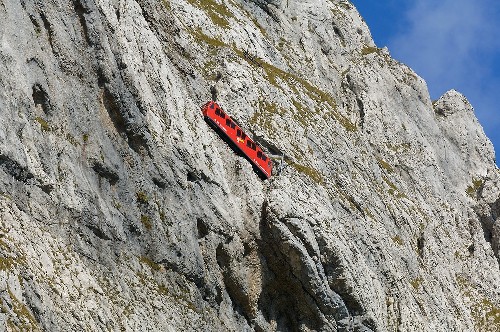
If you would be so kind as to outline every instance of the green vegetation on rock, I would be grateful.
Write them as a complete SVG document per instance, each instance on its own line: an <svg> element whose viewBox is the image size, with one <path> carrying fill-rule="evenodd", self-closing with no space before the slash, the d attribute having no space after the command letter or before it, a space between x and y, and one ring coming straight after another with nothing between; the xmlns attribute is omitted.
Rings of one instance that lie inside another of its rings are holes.
<svg viewBox="0 0 500 332"><path fill-rule="evenodd" d="M47 121L40 117L36 117L35 119L40 125L42 130L45 131L51 131L51 128L48 122Z"/></svg>
<svg viewBox="0 0 500 332"><path fill-rule="evenodd" d="M258 101L258 104L254 106L256 109L249 121L249 124L256 125L267 133L271 137L276 137L275 131L276 129L273 125L272 121L275 116L283 116L286 111L278 105L274 103L267 101L263 98Z"/></svg>
<svg viewBox="0 0 500 332"><path fill-rule="evenodd" d="M400 246L402 246L404 243L400 236L395 236L391 238L394 243Z"/></svg>
<svg viewBox="0 0 500 332"><path fill-rule="evenodd" d="M478 294L476 289L466 278L461 275L457 275L456 278L457 283L462 292L470 301L470 309L477 331L500 331L500 308L488 299Z"/></svg>
<svg viewBox="0 0 500 332"><path fill-rule="evenodd" d="M381 168L385 169L388 173L393 173L394 171L393 167L388 163L382 159L377 158L377 160Z"/></svg>
<svg viewBox="0 0 500 332"><path fill-rule="evenodd" d="M145 264L151 268L152 270L156 271L160 271L161 269L161 265L156 263L152 260L145 256L142 256L139 258L140 262L141 262Z"/></svg>
<svg viewBox="0 0 500 332"><path fill-rule="evenodd" d="M484 298L474 304L472 308L472 315L476 323L476 325L480 331L500 331L500 308L494 305L490 300Z"/></svg>
<svg viewBox="0 0 500 332"><path fill-rule="evenodd" d="M379 49L380 48L367 46L363 48L361 52L363 56L365 56L373 53L377 53L381 50Z"/></svg>
<svg viewBox="0 0 500 332"><path fill-rule="evenodd" d="M386 177L384 176L382 176L382 178L386 183L389 187L389 191L388 189L389 194L394 196L398 198L407 198L407 196L399 190L399 188Z"/></svg>
<svg viewBox="0 0 500 332"><path fill-rule="evenodd" d="M320 185L324 183L323 177L320 172L315 169L315 168L290 161L286 162L291 166L298 172L306 175L310 178L316 183Z"/></svg>
<svg viewBox="0 0 500 332"><path fill-rule="evenodd" d="M410 281L410 283L415 290L418 290L420 287L422 283L423 279L422 277L418 277Z"/></svg>
<svg viewBox="0 0 500 332"><path fill-rule="evenodd" d="M147 204L149 200L149 198L146 193L142 192L144 191L140 191L136 193L136 197L137 201L138 202L142 204Z"/></svg>
<svg viewBox="0 0 500 332"><path fill-rule="evenodd" d="M234 18L234 16L229 10L223 1L220 5L217 1L211 0L187 0L190 4L201 9L209 16L213 23L217 25L222 28L229 28L230 26L228 18Z"/></svg>
<svg viewBox="0 0 500 332"><path fill-rule="evenodd" d="M17 316L17 320L14 322L9 319L10 323L10 327L15 331L40 331L38 324L36 320L30 311L14 294L8 287L7 289L9 296L12 301L12 309L16 316Z"/></svg>
<svg viewBox="0 0 500 332"><path fill-rule="evenodd" d="M356 127L349 119L342 115L337 110L337 104L333 97L329 94L308 82L308 81L298 76L285 71L262 60L260 62L266 73L267 78L270 83L277 88L283 90L283 88L279 83L280 81L285 83L294 91L295 95L299 95L303 92L318 105L313 111L304 108L298 109L300 110L310 112L316 112L316 109L320 109L322 106L327 108L328 112L323 116L326 121L330 117L338 121L347 131L356 131ZM306 120L311 115L303 114ZM299 91L300 88L303 91Z"/></svg>
<svg viewBox="0 0 500 332"><path fill-rule="evenodd" d="M483 186L484 182L482 179L473 179L472 184L472 185L467 188L466 191L467 195L472 198L476 198L475 197L479 189Z"/></svg>
<svg viewBox="0 0 500 332"><path fill-rule="evenodd" d="M11 269L12 267L16 262L14 258L8 257L0 257L0 270L3 271L7 271Z"/></svg>
<svg viewBox="0 0 500 332"><path fill-rule="evenodd" d="M206 44L213 47L213 52L215 52L216 51L218 47L224 47L228 45L219 39L213 38L203 33L200 28L196 28L198 29L189 29L187 30L195 40L198 44Z"/></svg>
<svg viewBox="0 0 500 332"><path fill-rule="evenodd" d="M141 222L146 229L149 230L152 228L152 223L150 217L146 215L141 215Z"/></svg>

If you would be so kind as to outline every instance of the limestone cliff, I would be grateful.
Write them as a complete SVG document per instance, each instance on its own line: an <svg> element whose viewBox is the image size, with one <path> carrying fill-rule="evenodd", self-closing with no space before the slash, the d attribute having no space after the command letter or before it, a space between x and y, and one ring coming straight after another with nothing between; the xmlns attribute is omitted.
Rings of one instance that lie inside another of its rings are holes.
<svg viewBox="0 0 500 332"><path fill-rule="evenodd" d="M12 331L500 331L500 173L495 164L494 152L466 98L453 90L432 103L425 82L409 68L391 58L387 50L376 47L362 18L349 1L141 0L24 0L0 2L0 327ZM213 96L270 154L285 156L281 172L262 182L245 159L235 154L203 120L199 107Z"/></svg>

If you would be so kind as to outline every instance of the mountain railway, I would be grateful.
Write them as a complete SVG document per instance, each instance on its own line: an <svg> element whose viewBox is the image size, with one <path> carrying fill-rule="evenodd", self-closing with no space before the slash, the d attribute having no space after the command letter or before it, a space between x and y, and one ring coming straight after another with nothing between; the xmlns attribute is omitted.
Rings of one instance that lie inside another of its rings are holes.
<svg viewBox="0 0 500 332"><path fill-rule="evenodd" d="M210 101L202 106L202 112L206 121L219 132L220 135L229 140L236 149L243 154L258 171L263 179L268 179L271 177L273 164L270 158L266 155L258 144L254 142L230 116L224 112L220 106L215 101Z"/></svg>

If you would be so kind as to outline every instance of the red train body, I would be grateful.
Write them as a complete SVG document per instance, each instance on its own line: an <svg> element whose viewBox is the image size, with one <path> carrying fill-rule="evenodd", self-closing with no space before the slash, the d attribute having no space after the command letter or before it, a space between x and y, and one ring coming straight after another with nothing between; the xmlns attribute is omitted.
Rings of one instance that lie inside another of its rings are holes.
<svg viewBox="0 0 500 332"><path fill-rule="evenodd" d="M221 134L225 135L249 160L261 173L266 179L270 177L272 172L272 161L252 139L248 137L240 127L232 120L230 116L225 113L215 101L209 101L202 108L202 112L208 122L220 130Z"/></svg>

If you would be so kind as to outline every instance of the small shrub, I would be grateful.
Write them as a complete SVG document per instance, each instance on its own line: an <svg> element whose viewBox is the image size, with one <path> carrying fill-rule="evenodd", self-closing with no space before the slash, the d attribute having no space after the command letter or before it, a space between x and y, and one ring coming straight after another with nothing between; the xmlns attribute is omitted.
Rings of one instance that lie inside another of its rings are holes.
<svg viewBox="0 0 500 332"><path fill-rule="evenodd" d="M467 188L466 192L469 197L474 198L475 198L476 195L478 190L483 186L484 182L484 181L480 179L474 180L473 178L473 181L472 185Z"/></svg>
<svg viewBox="0 0 500 332"><path fill-rule="evenodd" d="M152 224L150 219L149 216L145 215L141 215L141 222L146 229L149 230L152 228Z"/></svg>
<svg viewBox="0 0 500 332"><path fill-rule="evenodd" d="M146 193L145 193L142 191L138 192L136 194L137 201L142 204L147 204L149 200L149 198Z"/></svg>
<svg viewBox="0 0 500 332"><path fill-rule="evenodd" d="M388 173L393 173L394 171L394 170L391 165L382 159L378 159L377 157L377 160L381 168L385 169Z"/></svg>
<svg viewBox="0 0 500 332"><path fill-rule="evenodd" d="M166 216L164 211L162 209L159 213L160 220L163 222L167 221L166 220Z"/></svg>
<svg viewBox="0 0 500 332"><path fill-rule="evenodd" d="M422 283L423 279L420 277L418 277L410 281L410 283L415 290L418 290L420 287Z"/></svg>
<svg viewBox="0 0 500 332"><path fill-rule="evenodd" d="M365 56L374 53L378 53L380 49L379 49L376 47L372 47L366 46L368 47L364 47L361 52L363 56Z"/></svg>
<svg viewBox="0 0 500 332"><path fill-rule="evenodd" d="M7 271L11 269L15 262L16 261L12 258L9 257L5 258L0 258L0 271Z"/></svg>
<svg viewBox="0 0 500 332"><path fill-rule="evenodd" d="M66 139L74 146L78 146L79 144L79 143L70 133L66 133Z"/></svg>
<svg viewBox="0 0 500 332"><path fill-rule="evenodd" d="M51 128L47 121L40 117L36 117L35 119L40 125L42 130L45 131L50 131L51 129Z"/></svg>
<svg viewBox="0 0 500 332"><path fill-rule="evenodd" d="M152 270L157 271L158 271L161 269L161 265L157 263L156 263L152 260L145 256L141 256L140 259L141 262L149 266Z"/></svg>
<svg viewBox="0 0 500 332"><path fill-rule="evenodd" d="M400 246L402 246L404 243L402 239L398 236L393 237L391 238L394 243Z"/></svg>

